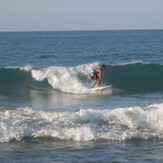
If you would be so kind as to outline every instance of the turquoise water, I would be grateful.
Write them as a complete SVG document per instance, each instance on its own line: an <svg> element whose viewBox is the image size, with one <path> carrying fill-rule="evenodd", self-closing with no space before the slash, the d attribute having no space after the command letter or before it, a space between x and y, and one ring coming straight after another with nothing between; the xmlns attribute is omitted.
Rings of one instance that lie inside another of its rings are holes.
<svg viewBox="0 0 163 163"><path fill-rule="evenodd" d="M12 32L0 33L0 131L0 159L4 162L163 162L163 105L162 101L163 93L163 59L162 55L163 51L163 30L132 30L130 31L83 31L61 32ZM106 70L103 75L105 85L112 84L112 90L104 93L90 92L90 88L91 81L87 79L89 73L92 69L100 66L102 64L106 64Z"/></svg>

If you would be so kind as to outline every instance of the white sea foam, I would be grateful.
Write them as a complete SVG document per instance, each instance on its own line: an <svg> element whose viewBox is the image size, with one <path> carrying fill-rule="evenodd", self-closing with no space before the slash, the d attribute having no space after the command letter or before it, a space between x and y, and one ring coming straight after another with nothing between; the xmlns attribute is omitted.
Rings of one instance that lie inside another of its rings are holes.
<svg viewBox="0 0 163 163"><path fill-rule="evenodd" d="M98 66L100 64L98 63L94 63L92 64L82 65L75 67L50 67L39 70L31 70L32 76L35 80L40 81L42 81L46 79L51 86L55 89L58 89L62 91L62 92L75 93L79 94L82 93L86 93L90 92L88 88L88 84L86 81L87 78L89 73L92 69L93 68ZM82 80L78 78L82 77L80 76L85 76L85 82L82 83Z"/></svg>
<svg viewBox="0 0 163 163"><path fill-rule="evenodd" d="M13 110L0 111L0 143L8 142L14 139L19 141L25 137L36 137L34 138L43 137L50 137L57 138L63 140L84 141L88 141L102 139L110 140L123 141L129 139L142 139L159 138L163 138L163 104L155 104L144 108L140 107L118 108L111 110L102 110L98 109L96 110L89 108L81 109L75 112L54 112L36 111L29 108L24 108L24 107Z"/></svg>

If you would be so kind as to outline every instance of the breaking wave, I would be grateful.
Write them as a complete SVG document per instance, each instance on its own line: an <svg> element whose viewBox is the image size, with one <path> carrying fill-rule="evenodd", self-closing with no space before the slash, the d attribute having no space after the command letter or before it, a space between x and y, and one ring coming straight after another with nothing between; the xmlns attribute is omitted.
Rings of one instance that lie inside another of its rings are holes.
<svg viewBox="0 0 163 163"><path fill-rule="evenodd" d="M25 67L8 67L0 70L0 77L1 75L0 84L0 89L1 93L15 91L31 89L42 91L42 90L53 89L58 90L62 92L66 92L70 93L81 94L88 93L91 82L88 78L88 74L92 69L100 66L100 63L92 63L88 64L85 64L74 67L49 67L41 69L33 69L29 66ZM132 63L117 65L107 65L106 70L103 75L105 85L112 84L114 90L118 89L128 93L136 93L159 92L163 92L163 65L153 64L149 64L134 62Z"/></svg>
<svg viewBox="0 0 163 163"><path fill-rule="evenodd" d="M123 141L133 139L137 139L146 140L154 138L163 139L163 103L151 105L147 107L138 107L118 108L111 110L106 110L86 108L81 109L75 112L74 111L58 112L49 112L34 110L30 108L23 107L14 109L8 109L6 110L0 109L0 143L9 142L15 140L20 141L27 137L32 139L33 138L45 138L50 137L55 139L77 141L88 141L104 139L104 140Z"/></svg>

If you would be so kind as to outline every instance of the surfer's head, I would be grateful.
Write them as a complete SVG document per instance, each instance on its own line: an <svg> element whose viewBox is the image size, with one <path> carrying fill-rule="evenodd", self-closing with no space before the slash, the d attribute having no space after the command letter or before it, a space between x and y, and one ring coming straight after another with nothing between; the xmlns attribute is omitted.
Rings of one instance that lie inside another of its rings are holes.
<svg viewBox="0 0 163 163"><path fill-rule="evenodd" d="M105 66L104 63L101 67L102 70L105 70Z"/></svg>

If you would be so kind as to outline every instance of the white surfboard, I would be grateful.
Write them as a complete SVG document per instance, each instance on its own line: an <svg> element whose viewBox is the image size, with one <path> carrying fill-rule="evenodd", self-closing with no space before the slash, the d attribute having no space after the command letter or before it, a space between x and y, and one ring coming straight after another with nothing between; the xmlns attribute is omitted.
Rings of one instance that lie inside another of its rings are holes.
<svg viewBox="0 0 163 163"><path fill-rule="evenodd" d="M108 86L99 87L91 88L91 90L98 91L102 91L107 90L112 88L112 85L108 85Z"/></svg>

